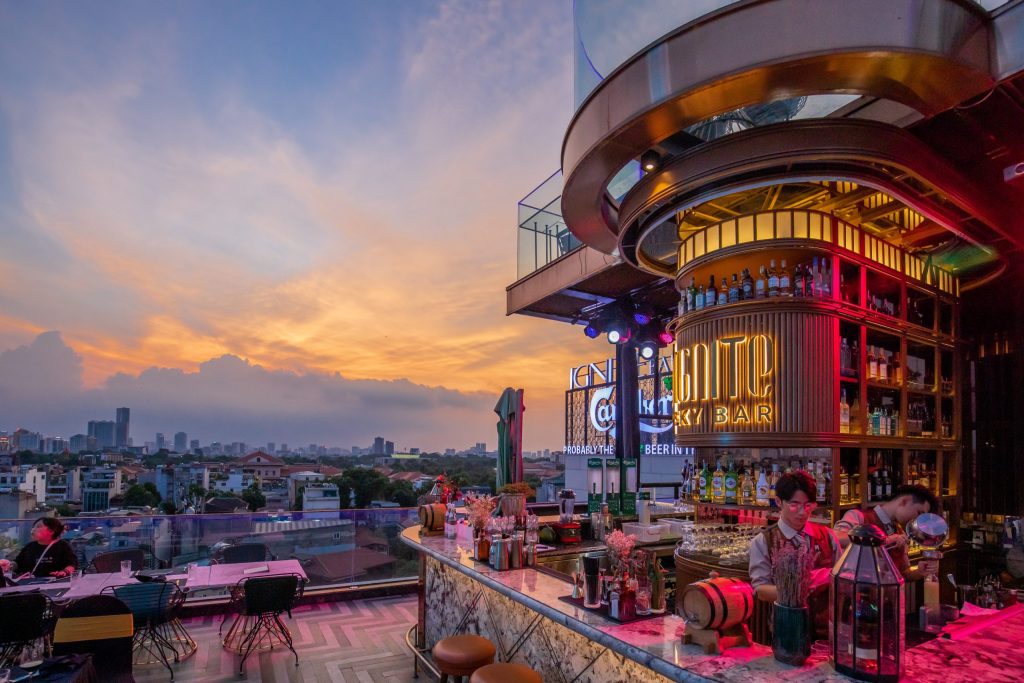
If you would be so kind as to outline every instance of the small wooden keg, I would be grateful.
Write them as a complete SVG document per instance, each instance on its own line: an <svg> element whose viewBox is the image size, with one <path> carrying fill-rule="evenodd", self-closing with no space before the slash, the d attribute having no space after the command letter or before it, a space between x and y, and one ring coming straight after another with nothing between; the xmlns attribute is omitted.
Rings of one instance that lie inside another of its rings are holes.
<svg viewBox="0 0 1024 683"><path fill-rule="evenodd" d="M423 533L429 535L439 533L443 533L446 513L447 509L445 505L440 503L431 503L433 504L420 505L418 513Z"/></svg>
<svg viewBox="0 0 1024 683"><path fill-rule="evenodd" d="M698 628L721 630L747 621L753 613L754 603L754 593L750 584L739 579L718 577L695 582L688 585L685 590L682 603L684 620Z"/></svg>

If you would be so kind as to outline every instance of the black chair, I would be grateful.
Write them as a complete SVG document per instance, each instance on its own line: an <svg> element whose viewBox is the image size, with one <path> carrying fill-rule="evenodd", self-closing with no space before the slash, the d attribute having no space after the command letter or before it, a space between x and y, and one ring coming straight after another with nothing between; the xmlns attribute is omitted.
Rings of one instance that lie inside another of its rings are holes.
<svg viewBox="0 0 1024 683"><path fill-rule="evenodd" d="M290 613L296 601L302 596L305 582L297 573L277 576L243 579L232 588L232 605L239 613L224 639L224 646L242 656L239 666L239 675L245 675L245 661L254 649L266 647L273 650L274 644L282 644L294 654L296 667L299 662L290 631L281 619L283 613Z"/></svg>
<svg viewBox="0 0 1024 683"><path fill-rule="evenodd" d="M52 626L52 603L46 595L38 592L24 592L0 595L0 668L10 667L17 659L23 648L40 639L48 639Z"/></svg>
<svg viewBox="0 0 1024 683"><path fill-rule="evenodd" d="M178 612L186 596L176 585L162 581L153 581L147 583L129 584L107 588L104 592L109 592L124 603L132 612L134 629L133 648L137 657L139 653L148 653L150 657L137 663L161 663L169 669L171 680L175 677L170 661L179 662L180 658L175 640L180 636L176 627Z"/></svg>
<svg viewBox="0 0 1024 683"><path fill-rule="evenodd" d="M138 548L131 548L100 553L93 557L89 567L93 573L116 573L120 571L121 561L130 561L134 572L146 569L146 561L145 552Z"/></svg>
<svg viewBox="0 0 1024 683"><path fill-rule="evenodd" d="M99 681L106 683L134 683L132 672L133 644L134 631L132 611L120 600L110 595L95 595L75 600L63 609L56 623L53 638L53 654L57 656L71 654L92 654Z"/></svg>
<svg viewBox="0 0 1024 683"><path fill-rule="evenodd" d="M214 559L219 564L232 564L267 561L275 559L267 545L260 543L244 543L225 547Z"/></svg>

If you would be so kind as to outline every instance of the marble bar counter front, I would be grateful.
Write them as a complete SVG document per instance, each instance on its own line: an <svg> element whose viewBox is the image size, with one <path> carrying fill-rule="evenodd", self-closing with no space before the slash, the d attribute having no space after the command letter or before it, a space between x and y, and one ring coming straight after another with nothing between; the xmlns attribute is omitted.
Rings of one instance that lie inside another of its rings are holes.
<svg viewBox="0 0 1024 683"><path fill-rule="evenodd" d="M546 682L608 683L642 681L709 681L728 683L779 680L813 683L853 680L834 671L826 654L814 654L801 668L776 662L769 647L757 645L727 649L722 655L706 655L699 646L681 642L685 621L670 614L622 624L558 599L571 593L571 583L532 568L499 571L473 559L469 540L420 535L419 526L402 531L402 541L419 551L421 559L420 645L429 648L445 637L465 633L480 634L495 643L498 661L521 662L540 672ZM960 640L936 639L906 651L906 681L945 683L956 681L1018 681L1024 668L1024 650L1019 645L1024 634L1024 613Z"/></svg>

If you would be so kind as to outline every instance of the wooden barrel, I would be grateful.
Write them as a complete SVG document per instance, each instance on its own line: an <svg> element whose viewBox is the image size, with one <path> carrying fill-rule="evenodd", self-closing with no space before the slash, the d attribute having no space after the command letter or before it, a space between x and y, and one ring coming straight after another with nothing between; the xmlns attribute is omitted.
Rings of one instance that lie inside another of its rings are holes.
<svg viewBox="0 0 1024 683"><path fill-rule="evenodd" d="M447 508L444 504L438 503L420 505L418 513L422 528L426 531L434 531L443 530Z"/></svg>
<svg viewBox="0 0 1024 683"><path fill-rule="evenodd" d="M701 629L723 629L746 621L751 617L754 607L754 594L750 584L739 579L719 577L695 582L686 587L683 597L683 616L686 621Z"/></svg>

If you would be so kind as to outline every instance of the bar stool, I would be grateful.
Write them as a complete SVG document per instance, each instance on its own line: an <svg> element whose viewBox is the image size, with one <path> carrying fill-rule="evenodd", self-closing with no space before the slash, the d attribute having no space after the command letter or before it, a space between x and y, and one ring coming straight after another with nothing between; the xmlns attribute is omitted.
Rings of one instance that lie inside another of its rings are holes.
<svg viewBox="0 0 1024 683"><path fill-rule="evenodd" d="M477 669L470 678L470 683L543 683L542 676L536 671L526 665L515 663L493 663Z"/></svg>
<svg viewBox="0 0 1024 683"><path fill-rule="evenodd" d="M486 638L477 635L463 634L448 637L436 643L432 650L432 657L436 666L441 673L440 683L447 683L450 675L459 677L472 675L479 668L493 663L496 652L495 646Z"/></svg>

